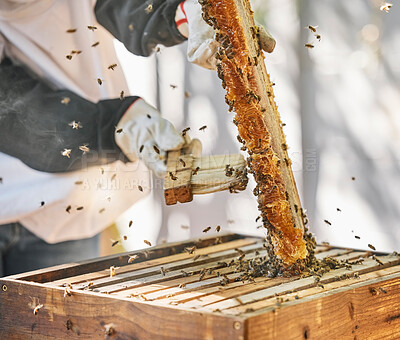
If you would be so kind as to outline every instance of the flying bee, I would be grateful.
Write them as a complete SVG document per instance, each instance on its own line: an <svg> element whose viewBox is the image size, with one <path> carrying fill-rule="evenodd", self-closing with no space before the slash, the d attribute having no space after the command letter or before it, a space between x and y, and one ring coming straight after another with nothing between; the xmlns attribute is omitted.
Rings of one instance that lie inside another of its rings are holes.
<svg viewBox="0 0 400 340"><path fill-rule="evenodd" d="M63 149L65 150L61 151L62 156L64 156L70 158L70 155L72 151L72 149Z"/></svg>
<svg viewBox="0 0 400 340"><path fill-rule="evenodd" d="M71 207L72 209L71 205L68 205L66 209L66 212L69 213L70 213Z"/></svg>
<svg viewBox="0 0 400 340"><path fill-rule="evenodd" d="M115 67L117 67L117 64L115 63L110 65L109 64L108 69L114 71Z"/></svg>
<svg viewBox="0 0 400 340"><path fill-rule="evenodd" d="M142 153L144 146L145 145L141 145L139 149L139 153Z"/></svg>
<svg viewBox="0 0 400 340"><path fill-rule="evenodd" d="M112 175L111 180L111 181L115 180L115 179L117 175L116 173Z"/></svg>
<svg viewBox="0 0 400 340"><path fill-rule="evenodd" d="M151 115L150 114L146 114L147 118L150 119L151 119Z"/></svg>
<svg viewBox="0 0 400 340"><path fill-rule="evenodd" d="M372 244L368 244L368 247L373 250L375 251L376 249Z"/></svg>
<svg viewBox="0 0 400 340"><path fill-rule="evenodd" d="M186 287L186 284L185 283L181 283L180 285L179 283L179 288L182 289Z"/></svg>
<svg viewBox="0 0 400 340"><path fill-rule="evenodd" d="M97 41L98 42L93 43L91 46L91 47L95 47L99 45L101 43Z"/></svg>
<svg viewBox="0 0 400 340"><path fill-rule="evenodd" d="M80 50L73 50L72 49L71 54L77 54L77 55L82 53L82 51Z"/></svg>
<svg viewBox="0 0 400 340"><path fill-rule="evenodd" d="M123 240L126 241L127 240L127 236L125 235L123 235Z"/></svg>
<svg viewBox="0 0 400 340"><path fill-rule="evenodd" d="M33 310L33 314L36 315L37 315L39 311L43 306L43 304L38 304Z"/></svg>
<svg viewBox="0 0 400 340"><path fill-rule="evenodd" d="M313 32L315 33L317 28L319 27L317 26L308 25L308 26L304 28L307 28Z"/></svg>
<svg viewBox="0 0 400 340"><path fill-rule="evenodd" d="M66 54L66 58L69 60L73 59L72 58L72 55L68 54L67 56Z"/></svg>
<svg viewBox="0 0 400 340"><path fill-rule="evenodd" d="M90 151L90 147L89 149L88 144L84 144L84 145L79 146L79 151L80 149L83 153L84 154L88 153Z"/></svg>
<svg viewBox="0 0 400 340"><path fill-rule="evenodd" d="M186 167L186 165L185 161L181 158L179 160L183 167Z"/></svg>
<svg viewBox="0 0 400 340"><path fill-rule="evenodd" d="M116 131L114 132L118 133L118 134L123 132L123 129L121 128L117 128L116 126Z"/></svg>
<svg viewBox="0 0 400 340"><path fill-rule="evenodd" d="M120 98L119 96L120 100L124 100L125 96L124 98L124 91L121 91L120 94Z"/></svg>
<svg viewBox="0 0 400 340"><path fill-rule="evenodd" d="M131 219L128 224L129 229L131 226L132 226L133 222Z"/></svg>
<svg viewBox="0 0 400 340"><path fill-rule="evenodd" d="M142 186L138 185L138 190L142 192L143 192L143 190Z"/></svg>
<svg viewBox="0 0 400 340"><path fill-rule="evenodd" d="M193 171L192 175L196 175L200 169L200 167L195 167L197 168Z"/></svg>
<svg viewBox="0 0 400 340"><path fill-rule="evenodd" d="M181 225L181 228L185 230L189 229L189 226L185 225Z"/></svg>
<svg viewBox="0 0 400 340"><path fill-rule="evenodd" d="M179 178L175 176L174 176L172 172L169 172L169 175L172 180L176 180Z"/></svg>
<svg viewBox="0 0 400 340"><path fill-rule="evenodd" d="M41 201L40 205L42 208L45 204L45 202L43 201Z"/></svg>
<svg viewBox="0 0 400 340"><path fill-rule="evenodd" d="M101 208L99 211L100 214L104 212L105 210L105 208Z"/></svg>
<svg viewBox="0 0 400 340"><path fill-rule="evenodd" d="M319 34L315 34L316 39L319 41L321 41L321 35Z"/></svg>
<svg viewBox="0 0 400 340"><path fill-rule="evenodd" d="M219 225L216 227L216 231L219 232L220 232L221 228Z"/></svg>
<svg viewBox="0 0 400 340"><path fill-rule="evenodd" d="M360 239L360 236L355 235L354 237L357 239Z"/></svg>
<svg viewBox="0 0 400 340"><path fill-rule="evenodd" d="M99 85L102 85L103 82L101 78L97 78L97 81Z"/></svg>
<svg viewBox="0 0 400 340"><path fill-rule="evenodd" d="M314 48L314 45L311 43L307 43L306 42L305 47L310 49Z"/></svg>
<svg viewBox="0 0 400 340"><path fill-rule="evenodd" d="M169 86L173 89L176 89L178 86L174 84L170 84Z"/></svg>
<svg viewBox="0 0 400 340"><path fill-rule="evenodd" d="M152 246L151 242L147 240L143 240L145 241L143 242L149 246Z"/></svg>
<svg viewBox="0 0 400 340"><path fill-rule="evenodd" d="M67 105L68 105L69 101L70 103L70 98L68 97L64 97L61 101L62 104Z"/></svg>
<svg viewBox="0 0 400 340"><path fill-rule="evenodd" d="M324 222L329 225L332 225L331 222L325 219Z"/></svg>
<svg viewBox="0 0 400 340"><path fill-rule="evenodd" d="M87 28L93 32L98 28L95 26L89 26L91 25L87 26Z"/></svg>
<svg viewBox="0 0 400 340"><path fill-rule="evenodd" d="M66 30L66 33L74 33L78 30L75 28L70 29Z"/></svg>
<svg viewBox="0 0 400 340"><path fill-rule="evenodd" d="M210 229L211 231L211 227L206 227L203 231L203 233L207 233Z"/></svg>
<svg viewBox="0 0 400 340"><path fill-rule="evenodd" d="M128 261L129 264L133 262L138 258L140 257L136 254L135 255L129 256Z"/></svg>
<svg viewBox="0 0 400 340"><path fill-rule="evenodd" d="M158 154L160 154L160 152L159 148L155 145L153 145L153 147L154 151Z"/></svg>
<svg viewBox="0 0 400 340"><path fill-rule="evenodd" d="M84 207L82 206L80 206L75 209L78 211L80 211L84 209Z"/></svg>
<svg viewBox="0 0 400 340"><path fill-rule="evenodd" d="M145 9L146 14L148 14L152 12L153 10L153 5L151 4L149 4Z"/></svg>
<svg viewBox="0 0 400 340"><path fill-rule="evenodd" d="M188 127L182 130L182 136L183 138L186 134L188 130L189 132L190 128L191 127Z"/></svg>
<svg viewBox="0 0 400 340"><path fill-rule="evenodd" d="M134 28L133 24L129 24L128 27L129 30L132 31L134 30Z"/></svg>
<svg viewBox="0 0 400 340"><path fill-rule="evenodd" d="M190 98L191 94L189 91L186 91L184 92L185 98Z"/></svg>
<svg viewBox="0 0 400 340"><path fill-rule="evenodd" d="M79 122L73 121L68 124L68 125L72 127L72 129L74 129L78 130L78 129L83 127L81 123Z"/></svg>
<svg viewBox="0 0 400 340"><path fill-rule="evenodd" d="M204 131L207 127L206 125L203 126L199 128L200 131Z"/></svg>
<svg viewBox="0 0 400 340"><path fill-rule="evenodd" d="M384 12L388 13L392 6L392 4L390 3L385 3L380 6L380 11L386 11Z"/></svg>

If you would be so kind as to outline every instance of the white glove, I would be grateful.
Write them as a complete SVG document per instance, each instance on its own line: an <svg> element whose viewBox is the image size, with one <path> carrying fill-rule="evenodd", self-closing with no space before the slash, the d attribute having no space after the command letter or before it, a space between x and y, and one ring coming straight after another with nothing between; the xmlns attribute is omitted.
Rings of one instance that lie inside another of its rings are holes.
<svg viewBox="0 0 400 340"><path fill-rule="evenodd" d="M149 105L142 99L137 99L129 108L120 120L115 133L115 140L117 144L129 160L134 161L140 158L146 165L150 169L159 177L164 177L166 170L166 151L180 149L184 143L182 136L176 130L172 124L167 120L162 118L158 110Z"/></svg>
<svg viewBox="0 0 400 340"><path fill-rule="evenodd" d="M183 5L186 15L188 23L188 46L187 55L189 61L208 69L215 69L217 62L215 55L218 50L219 43L214 40L215 33L214 29L203 20L201 7L197 0L186 0ZM262 25L257 25L259 28L261 46L266 52L270 53L274 50L276 42L267 30Z"/></svg>

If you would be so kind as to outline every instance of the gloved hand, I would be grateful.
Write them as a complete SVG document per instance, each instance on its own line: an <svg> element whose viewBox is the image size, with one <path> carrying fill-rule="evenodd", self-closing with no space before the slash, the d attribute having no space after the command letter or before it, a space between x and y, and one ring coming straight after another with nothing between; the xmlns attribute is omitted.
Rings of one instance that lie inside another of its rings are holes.
<svg viewBox="0 0 400 340"><path fill-rule="evenodd" d="M201 7L197 0L186 0L183 4L184 10L188 23L188 51L187 53L189 61L209 69L215 69L217 61L215 55L220 44L214 40L215 33L214 29L205 22L202 18L202 12ZM265 52L271 53L274 50L276 43L274 39L266 29L262 25L257 25L259 28L261 46ZM180 26L178 28L184 36L186 31L181 31Z"/></svg>
<svg viewBox="0 0 400 340"><path fill-rule="evenodd" d="M119 121L115 134L115 139L117 144L129 160L134 161L140 158L146 165L150 169L159 177L164 177L166 169L166 151L180 149L184 143L182 136L176 130L172 124L167 120L162 118L158 110L149 105L142 99L137 99L129 108Z"/></svg>

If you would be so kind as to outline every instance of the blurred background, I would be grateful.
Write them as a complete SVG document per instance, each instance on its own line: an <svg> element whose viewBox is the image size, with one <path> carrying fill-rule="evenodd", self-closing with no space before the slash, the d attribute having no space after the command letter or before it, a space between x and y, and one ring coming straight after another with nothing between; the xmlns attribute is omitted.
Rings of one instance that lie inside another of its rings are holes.
<svg viewBox="0 0 400 340"><path fill-rule="evenodd" d="M309 227L319 242L328 242L332 245L360 249L368 249L367 244L373 244L378 251L392 251L400 248L400 34L400 6L396 2L388 13L379 9L383 2L374 0L330 1L252 0L256 20L267 27L277 42L276 50L264 60L274 83L275 98L283 121L295 177L303 206L310 220ZM224 100L225 93L215 72L203 69L186 61L186 44L171 48L162 48L150 58L136 57L126 51L120 42L115 42L120 62L128 80L131 94L140 96L156 107L180 130L190 126L189 136L202 140L204 155L238 153L240 146L236 139L237 131ZM210 236L218 225L225 231L264 236L264 230L257 227L255 220L258 215L256 198L251 194L255 182L250 181L247 190L238 194L223 192L195 197L192 203L165 206L161 181L153 178L154 189L150 195L135 205L117 221L118 232L114 228L112 238L117 239L127 234L127 240L120 242L122 248L108 246L105 252L145 248L144 239L156 244L204 236L203 229L210 226ZM308 29L308 25L318 26L315 33ZM208 125L204 132L198 130L202 125ZM312 44L315 48L305 48L306 43Z"/></svg>

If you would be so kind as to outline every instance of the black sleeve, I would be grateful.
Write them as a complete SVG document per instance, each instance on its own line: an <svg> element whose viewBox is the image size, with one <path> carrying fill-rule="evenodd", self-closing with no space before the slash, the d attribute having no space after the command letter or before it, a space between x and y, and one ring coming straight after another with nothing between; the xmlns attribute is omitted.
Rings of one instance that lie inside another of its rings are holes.
<svg viewBox="0 0 400 340"><path fill-rule="evenodd" d="M64 172L76 170L89 166L108 163L118 159L126 161L122 152L115 143L114 135L115 127L126 110L137 97L128 97L123 100L117 99L108 100L92 103L67 90L54 90L42 81L31 76L24 68L13 65L9 59L4 59L0 65L0 152L16 157L33 169L48 172ZM71 149L70 159L60 153L65 149ZM74 121L80 123L81 128L75 129L68 124ZM86 155L79 147L87 144L90 150ZM62 104L64 98L70 99L68 104Z"/></svg>
<svg viewBox="0 0 400 340"><path fill-rule="evenodd" d="M161 44L165 46L172 46L181 43L187 39L180 34L176 26L175 19L176 10L181 0L128 0L97 0L95 8L95 12L98 22L103 26L115 37L124 44L129 51L137 55L144 56L149 56L153 51L157 44Z"/></svg>

